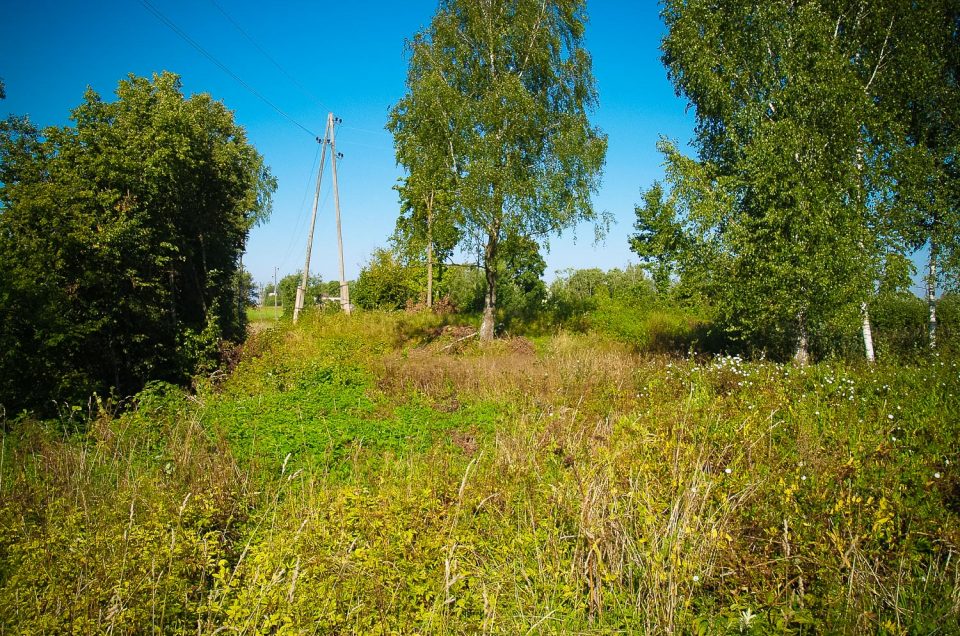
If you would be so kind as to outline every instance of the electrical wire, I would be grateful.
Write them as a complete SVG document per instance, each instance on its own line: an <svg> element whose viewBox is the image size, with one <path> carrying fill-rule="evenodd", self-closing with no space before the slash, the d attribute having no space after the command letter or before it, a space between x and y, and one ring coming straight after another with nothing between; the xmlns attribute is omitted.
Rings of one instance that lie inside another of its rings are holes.
<svg viewBox="0 0 960 636"><path fill-rule="evenodd" d="M348 138L345 142L338 139L338 144L342 143L344 144L375 150L392 153L395 149L381 146L367 144L359 142L353 141ZM344 130L349 130L376 136L383 136L392 138L389 132L382 130L377 131L350 126L339 126Z"/></svg>
<svg viewBox="0 0 960 636"><path fill-rule="evenodd" d="M360 128L349 126L343 126L343 129L348 130L352 130L365 133L374 135L378 135L391 136L389 132L385 130L372 130Z"/></svg>
<svg viewBox="0 0 960 636"><path fill-rule="evenodd" d="M188 35L147 0L141 0L141 4L160 21L215 65L235 80L249 92L258 98L287 120L315 138L319 136L289 115L251 86Z"/></svg>
<svg viewBox="0 0 960 636"><path fill-rule="evenodd" d="M350 139L342 140L338 138L337 143L338 147L341 145L353 146L386 152L393 152L394 149L381 146L377 146L351 141Z"/></svg>
<svg viewBox="0 0 960 636"><path fill-rule="evenodd" d="M282 267L289 259L301 228L306 219L305 210L307 197L311 190L311 186L314 182L313 173L317 166L317 161L323 145L318 143L307 178L301 203L298 210L296 222L290 236L290 239L284 252L284 256L280 266Z"/></svg>
<svg viewBox="0 0 960 636"><path fill-rule="evenodd" d="M322 216L322 212L327 209L327 204L331 195L331 191L332 190L328 189L321 201L318 207L318 216ZM288 261L292 253L292 245L281 263L281 267Z"/></svg>
<svg viewBox="0 0 960 636"><path fill-rule="evenodd" d="M267 52L216 0L210 0L211 4L270 62L295 86L299 89L302 94L315 102L318 107L322 110L328 110L324 104Z"/></svg>

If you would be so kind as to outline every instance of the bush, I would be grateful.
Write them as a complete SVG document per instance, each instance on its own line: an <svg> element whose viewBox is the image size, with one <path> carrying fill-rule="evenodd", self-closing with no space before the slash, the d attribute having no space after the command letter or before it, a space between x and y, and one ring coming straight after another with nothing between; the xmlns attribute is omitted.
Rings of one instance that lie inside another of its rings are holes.
<svg viewBox="0 0 960 636"><path fill-rule="evenodd" d="M582 320L587 314L597 309L600 303L606 300L613 300L625 307L648 306L657 301L654 286L645 273L640 267L632 265L623 270L613 269L606 272L599 269L570 269L560 272L550 287L548 300L546 304L552 323L583 330L587 324Z"/></svg>
<svg viewBox="0 0 960 636"><path fill-rule="evenodd" d="M711 323L700 316L678 308L649 306L643 307L627 305L615 300L603 300L588 318L589 326L598 332L630 345L634 350L655 353L674 353L682 355L692 352L714 352L718 350L717 339L710 331Z"/></svg>
<svg viewBox="0 0 960 636"><path fill-rule="evenodd" d="M302 281L302 270L292 274L285 276L279 281L278 285L283 314L284 318L292 318L295 306L296 292ZM322 298L327 292L327 286L318 275L309 276L304 299L304 309L312 308L321 304Z"/></svg>
<svg viewBox="0 0 960 636"><path fill-rule="evenodd" d="M408 303L418 301L422 293L425 297L425 285L426 269L421 266L405 265L398 260L394 253L389 250L378 248L373 253L369 261L361 271L356 283L351 292L351 302L364 309L398 310L404 308Z"/></svg>
<svg viewBox="0 0 960 636"><path fill-rule="evenodd" d="M179 77L165 72L149 80L132 76L118 84L116 102L104 101L90 89L71 117L76 125L36 130L25 118L0 122L0 404L10 411L34 407L49 413L52 402L86 403L91 394L130 396L154 378L185 383L196 369L189 365L196 356L180 356L177 344L195 339L213 323L213 331L230 340L244 339L246 290L237 280L239 259L250 228L269 215L274 180L227 107L204 94L183 98Z"/></svg>

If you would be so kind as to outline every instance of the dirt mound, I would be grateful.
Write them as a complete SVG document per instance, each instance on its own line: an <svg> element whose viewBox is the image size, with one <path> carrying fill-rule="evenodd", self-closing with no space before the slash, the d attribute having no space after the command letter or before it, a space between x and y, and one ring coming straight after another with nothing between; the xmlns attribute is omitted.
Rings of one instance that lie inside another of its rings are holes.
<svg viewBox="0 0 960 636"><path fill-rule="evenodd" d="M531 341L523 337L510 337L504 341L511 353L523 355L536 355L536 347Z"/></svg>

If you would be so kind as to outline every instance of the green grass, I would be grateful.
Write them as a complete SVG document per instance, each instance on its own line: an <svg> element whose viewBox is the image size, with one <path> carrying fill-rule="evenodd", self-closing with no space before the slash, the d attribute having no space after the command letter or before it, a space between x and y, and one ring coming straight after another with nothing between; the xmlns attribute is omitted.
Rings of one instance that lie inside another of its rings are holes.
<svg viewBox="0 0 960 636"><path fill-rule="evenodd" d="M277 321L283 314L283 307L279 306L275 307L271 306L265 306L263 307L248 307L247 312L247 318L248 322L253 323L268 321Z"/></svg>
<svg viewBox="0 0 960 636"><path fill-rule="evenodd" d="M960 429L960 372L954 359L930 359L916 366L825 364L805 368L728 358L698 360L646 354L598 333L504 340L484 348L442 330L440 320L426 314L315 315L252 335L240 364L229 378L198 379L196 393L154 384L138 398L137 409L115 417L102 412L78 434L56 422L9 421L0 466L0 633L510 633L894 634L947 633L960 617L960 475L956 445Z"/></svg>

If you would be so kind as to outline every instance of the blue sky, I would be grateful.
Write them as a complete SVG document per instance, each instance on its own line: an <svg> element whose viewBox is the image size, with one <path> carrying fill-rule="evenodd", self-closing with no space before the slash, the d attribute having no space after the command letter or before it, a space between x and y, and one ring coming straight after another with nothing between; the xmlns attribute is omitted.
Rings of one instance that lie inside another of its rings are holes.
<svg viewBox="0 0 960 636"><path fill-rule="evenodd" d="M321 135L330 110L344 121L337 133L337 149L345 155L338 168L347 277L354 279L374 248L386 245L400 207L393 187L402 173L395 163L391 136L384 129L389 108L404 95L407 62L403 43L430 22L436 1L339 3L295 2L271 3L222 0L150 0L150 4L243 81L305 127ZM0 102L0 114L27 114L36 125L67 125L70 110L79 104L88 85L109 100L119 80L130 73L147 76L165 69L181 75L185 94L208 92L230 108L279 181L271 222L253 230L243 262L258 282L272 279L275 265L283 276L302 268L318 147L312 136L283 117L166 26L139 1L74 2L35 0L9 2L0 25L0 77L5 79L7 99ZM567 267L621 267L635 261L627 245L640 192L663 174L655 144L661 134L685 143L691 138L694 121L683 100L676 97L660 62L658 49L663 30L656 2L588 1L587 45L592 55L601 102L592 119L610 136L602 187L594 202L597 210L609 212L616 220L604 242L595 244L592 226L583 226L551 241L546 278ZM311 268L326 280L338 277L329 170L325 174Z"/></svg>

